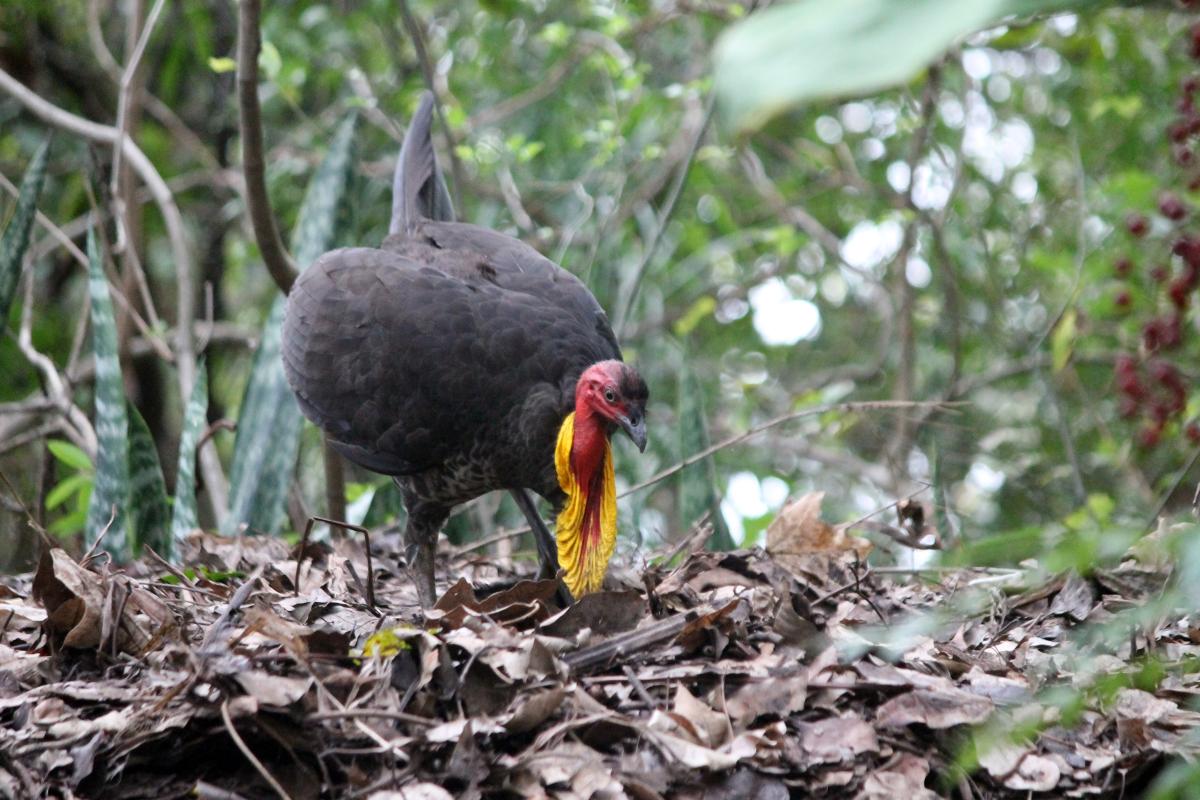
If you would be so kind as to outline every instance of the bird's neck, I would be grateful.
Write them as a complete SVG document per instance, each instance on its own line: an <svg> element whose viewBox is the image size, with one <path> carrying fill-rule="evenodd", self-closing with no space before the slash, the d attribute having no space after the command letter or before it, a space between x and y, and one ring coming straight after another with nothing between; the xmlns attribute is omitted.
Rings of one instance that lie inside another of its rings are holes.
<svg viewBox="0 0 1200 800"><path fill-rule="evenodd" d="M605 420L583 401L578 399L575 410L573 437L571 452L571 461L578 483L582 486L590 489L602 465L607 448L609 431Z"/></svg>
<svg viewBox="0 0 1200 800"><path fill-rule="evenodd" d="M564 581L575 598L600 588L616 539L616 498L614 473L608 438L608 426L604 419L582 404L577 404L575 413L568 415L561 427L555 452L556 472L566 500L558 516L556 534L559 562L566 572Z"/></svg>

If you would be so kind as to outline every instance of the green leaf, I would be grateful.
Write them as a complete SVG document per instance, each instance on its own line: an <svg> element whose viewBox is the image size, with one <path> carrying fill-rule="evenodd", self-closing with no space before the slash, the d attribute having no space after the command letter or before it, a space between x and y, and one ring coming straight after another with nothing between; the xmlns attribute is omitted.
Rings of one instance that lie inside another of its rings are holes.
<svg viewBox="0 0 1200 800"><path fill-rule="evenodd" d="M208 383L206 363L202 357L198 362L195 382L185 410L179 446L179 453L171 531L172 542L163 555L170 560L177 558L182 540L193 530L199 528L195 487L196 449L207 419L208 395Z"/></svg>
<svg viewBox="0 0 1200 800"><path fill-rule="evenodd" d="M29 243L32 226L35 216L37 199L43 185L48 157L49 139L46 139L35 153L25 173L20 186L16 208L11 221L0 240L0 335L2 335L11 305L20 279L22 262Z"/></svg>
<svg viewBox="0 0 1200 800"><path fill-rule="evenodd" d="M1051 344L1053 371L1058 372L1065 368L1072 354L1077 332L1077 315L1075 309L1069 309L1063 315L1051 336Z"/></svg>
<svg viewBox="0 0 1200 800"><path fill-rule="evenodd" d="M91 471L93 467L92 461L86 453L72 443L62 440L47 440L47 446L53 456L62 463L78 471Z"/></svg>
<svg viewBox="0 0 1200 800"><path fill-rule="evenodd" d="M45 503L47 509L52 510L57 508L78 492L90 486L91 476L81 473L75 473L62 480L48 493Z"/></svg>
<svg viewBox="0 0 1200 800"><path fill-rule="evenodd" d="M249 532L271 534L278 532L298 450L302 418L282 369L280 342L285 303L282 296L274 304L263 331L241 407L230 474L231 493L229 511L222 530L228 536L245 527ZM295 261L302 269L335 245L337 221L345 218L338 210L346 202L353 164L353 145L358 116L352 114L340 125L327 155L310 182L293 237L292 250Z"/></svg>
<svg viewBox="0 0 1200 800"><path fill-rule="evenodd" d="M910 80L960 38L985 28L1008 16L1052 12L1074 7L1097 7L1116 4L1109 0L838 0L800 0L762 10L730 28L718 39L714 53L716 90L725 122L737 130L753 129L787 108L808 101L868 93Z"/></svg>
<svg viewBox="0 0 1200 800"><path fill-rule="evenodd" d="M95 482L88 510L85 538L86 546L94 544L105 529L109 528L103 539L103 547L118 564L128 561L131 554L127 526L127 506L129 498L129 462L128 421L122 376L118 356L117 336L112 303L94 228L89 228L87 244L95 369L95 427L98 445Z"/></svg>
<svg viewBox="0 0 1200 800"><path fill-rule="evenodd" d="M275 81L278 77L282 67L282 60L280 52L274 44L269 41L263 41L259 57L259 65L269 81Z"/></svg>
<svg viewBox="0 0 1200 800"><path fill-rule="evenodd" d="M168 557L164 552L173 542L168 534L169 510L165 481L157 451L152 435L144 419L133 404L127 402L127 411L129 422L129 507L133 516L132 523L136 552L140 552L142 545L148 545L161 555Z"/></svg>

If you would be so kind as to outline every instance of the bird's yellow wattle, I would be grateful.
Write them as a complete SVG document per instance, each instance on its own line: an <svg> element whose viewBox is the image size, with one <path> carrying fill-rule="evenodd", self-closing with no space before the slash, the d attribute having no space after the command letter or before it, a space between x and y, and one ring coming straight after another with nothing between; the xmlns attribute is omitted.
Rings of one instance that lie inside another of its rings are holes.
<svg viewBox="0 0 1200 800"><path fill-rule="evenodd" d="M567 495L567 502L557 517L556 532L559 565L566 571L564 581L574 598L599 590L616 542L616 498L614 470L610 443L605 439L597 489L590 492L586 486L581 486L571 466L571 455L574 438L574 412L565 419L560 429L556 445L555 462L559 485Z"/></svg>

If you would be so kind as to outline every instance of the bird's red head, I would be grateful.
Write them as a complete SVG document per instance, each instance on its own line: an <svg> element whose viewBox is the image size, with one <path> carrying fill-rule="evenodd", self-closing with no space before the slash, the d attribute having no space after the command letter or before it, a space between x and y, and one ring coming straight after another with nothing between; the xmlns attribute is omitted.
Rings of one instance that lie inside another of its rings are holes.
<svg viewBox="0 0 1200 800"><path fill-rule="evenodd" d="M645 407L648 396L647 386L635 368L617 360L609 360L596 363L586 369L577 382L575 400L576 423L590 417L597 417L606 423L609 431L619 426L628 435L641 452L645 450L647 436L645 425Z"/></svg>

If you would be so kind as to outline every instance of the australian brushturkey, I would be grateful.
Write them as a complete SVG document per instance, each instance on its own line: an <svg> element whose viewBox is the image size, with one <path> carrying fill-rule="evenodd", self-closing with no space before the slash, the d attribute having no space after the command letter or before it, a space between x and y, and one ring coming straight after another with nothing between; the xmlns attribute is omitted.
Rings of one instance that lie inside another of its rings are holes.
<svg viewBox="0 0 1200 800"><path fill-rule="evenodd" d="M405 138L395 173L390 231L380 249L350 248L327 252L302 273L289 294L282 338L285 372L304 414L326 432L333 447L354 463L396 478L408 512L405 536L420 601L428 608L435 601L434 557L438 532L453 507L494 489L510 490L534 529L543 566L552 576L561 564L566 585L575 597L599 587L616 540L615 488L609 437L619 426L644 450L647 387L635 369L626 365L604 312L582 282L515 238L455 220L431 141L432 95L425 94ZM535 491L558 509L556 537L551 538L526 490Z"/></svg>

